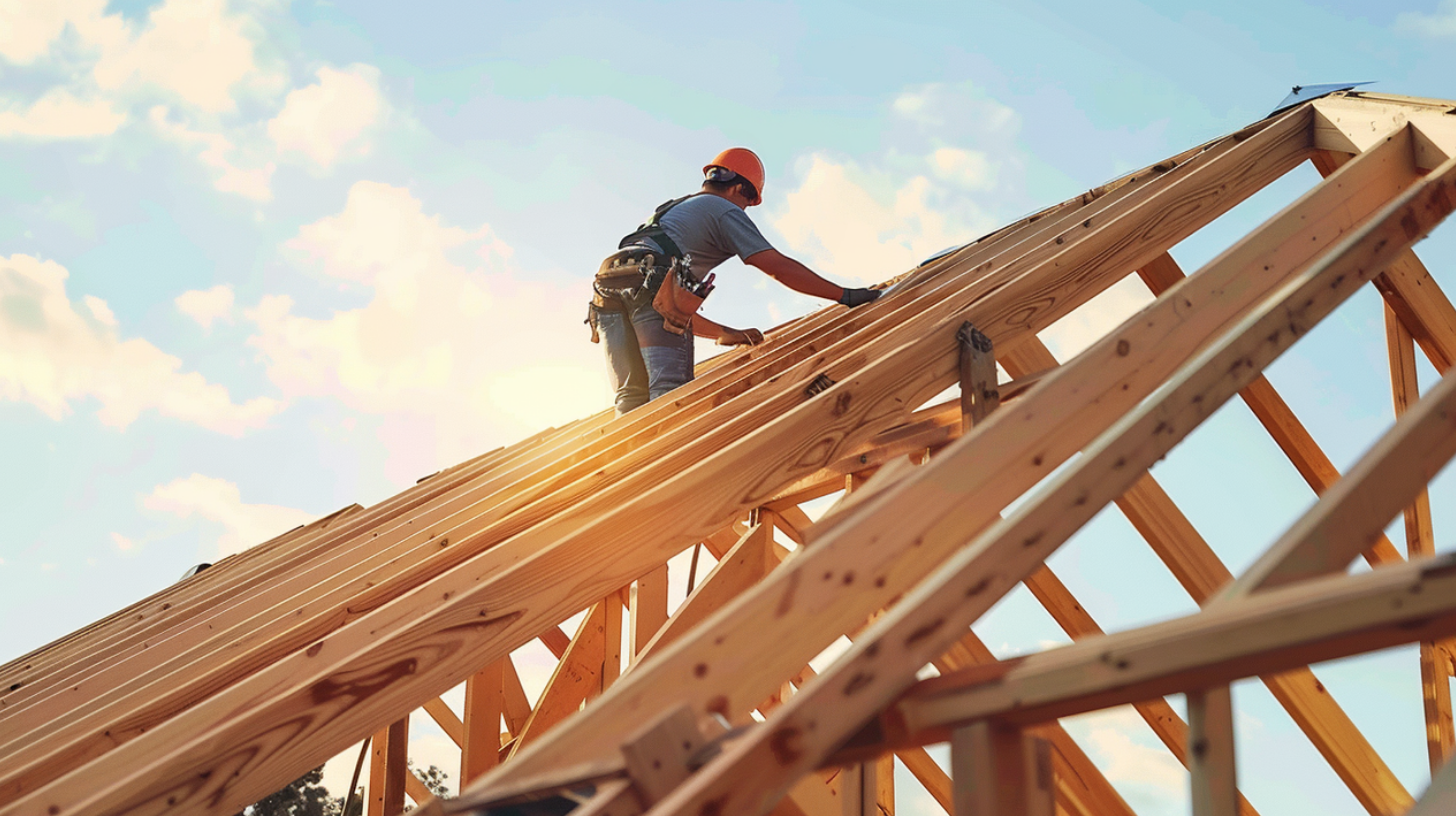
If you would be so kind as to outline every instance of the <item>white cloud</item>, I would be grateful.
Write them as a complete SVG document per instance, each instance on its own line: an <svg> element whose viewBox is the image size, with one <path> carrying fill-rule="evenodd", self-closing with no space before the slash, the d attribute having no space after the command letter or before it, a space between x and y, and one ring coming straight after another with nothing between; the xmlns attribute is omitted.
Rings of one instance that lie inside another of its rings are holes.
<svg viewBox="0 0 1456 816"><path fill-rule="evenodd" d="M114 109L111 102L103 99L80 100L67 89L57 87L23 110L12 109L0 111L0 137L16 136L34 138L87 138L108 135L115 132L127 119L126 114Z"/></svg>
<svg viewBox="0 0 1456 816"><path fill-rule="evenodd" d="M229 13L223 0L167 0L149 11L146 23L137 30L120 13L106 14L106 0L46 0L42 2L9 2L0 7L0 57L18 65L28 65L50 56L69 27L75 41L94 62L90 77L97 89L112 94L128 94L148 87L201 110L213 113L235 111L234 93L243 86L266 88L276 85L280 77L261 71L254 61L254 45L248 31L255 25L247 15Z"/></svg>
<svg viewBox="0 0 1456 816"><path fill-rule="evenodd" d="M115 328L119 325L117 319L107 303L103 300L92 295L87 295L82 298L91 314L98 322L110 328Z"/></svg>
<svg viewBox="0 0 1456 816"><path fill-rule="evenodd" d="M95 80L104 90L117 90L132 82L155 86L204 111L215 112L232 111L235 107L233 88L257 72L253 57L253 43L244 32L248 22L244 16L228 14L223 0L168 0L149 12L146 29L128 41L104 50L95 70Z"/></svg>
<svg viewBox="0 0 1456 816"><path fill-rule="evenodd" d="M929 178L917 174L884 192L886 177L854 161L837 161L820 153L812 155L802 173L798 187L785 195L783 206L770 222L784 235L791 253L803 257L810 266L830 277L850 279L861 282L877 282L900 273L946 247L965 243L995 227L993 219L969 202L958 212L948 212Z"/></svg>
<svg viewBox="0 0 1456 816"><path fill-rule="evenodd" d="M995 179L995 167L988 155L983 152L947 147L937 149L930 154L930 162L933 172L940 178L971 190L988 190L994 187Z"/></svg>
<svg viewBox="0 0 1456 816"><path fill-rule="evenodd" d="M599 350L586 341L584 288L564 287L509 270L510 249L485 227L471 230L445 225L405 189L361 181L352 187L343 211L306 226L287 244L306 264L356 287L368 287L372 296L366 305L314 318L293 313L293 300L285 295L267 296L245 314L258 330L248 342L261 351L272 380L288 397L311 396L339 399L350 409L381 418L380 436L396 458L388 467L392 476L403 479L475 455L484 444L517 438L521 433L576 419L607 404ZM462 265L471 255L478 264L474 269Z"/></svg>
<svg viewBox="0 0 1456 816"><path fill-rule="evenodd" d="M190 150L199 150L198 155L203 164L215 170L214 187L220 191L234 193L256 201L268 201L272 199L271 180L276 166L272 161L245 168L235 163L235 156L240 152L228 138L221 134L190 129L185 123L171 121L166 106L154 106L149 113L150 120L163 136Z"/></svg>
<svg viewBox="0 0 1456 816"><path fill-rule="evenodd" d="M224 386L208 382L201 374L181 371L181 361L140 338L121 338L115 317L103 300L89 296L83 299L84 311L77 309L66 292L67 269L56 263L18 254L0 260L0 399L29 403L57 421L71 412L73 401L93 399L99 403L97 416L105 426L124 428L147 410L234 436L261 425L282 407L276 400L260 397L235 405Z"/></svg>
<svg viewBox="0 0 1456 816"><path fill-rule="evenodd" d="M1008 214L1024 209L1020 155L1015 143L1020 118L1011 109L985 97L970 86L935 84L908 89L889 102L892 118L884 137L885 149L873 156L846 157L814 152L798 161L796 185L785 195L780 206L770 212L769 222L786 238L786 249L831 278L873 283L901 273L943 249L967 243L994 228Z"/></svg>
<svg viewBox="0 0 1456 816"><path fill-rule="evenodd" d="M1456 0L1442 0L1433 14L1428 15L1417 12L1403 12L1396 17L1395 30L1401 33L1434 38L1456 38Z"/></svg>
<svg viewBox="0 0 1456 816"><path fill-rule="evenodd" d="M121 20L118 14L108 18L104 13L106 0L47 0L43 2L26 2L22 1L0 3L0 57L17 65L28 65L46 56L69 24L76 28L83 42L94 44L113 39Z"/></svg>
<svg viewBox="0 0 1456 816"><path fill-rule="evenodd" d="M302 227L286 246L303 254L329 276L360 284L385 287L398 295L409 291L422 278L461 270L446 256L451 250L474 244L475 254L485 260L503 262L510 258L512 249L494 237L487 226L473 231L443 225L440 215L425 216L422 203L405 189L375 182L361 181L351 186L343 211ZM472 303L480 298L479 292L468 292Z"/></svg>
<svg viewBox="0 0 1456 816"><path fill-rule="evenodd" d="M1185 806L1188 781L1187 771L1156 737L1132 708L1124 706L1064 720L1063 724L1085 749L1110 782L1141 812L1176 812Z"/></svg>
<svg viewBox="0 0 1456 816"><path fill-rule="evenodd" d="M893 113L921 128L928 128L938 133L983 138L988 135L1001 134L1014 134L1020 127L1019 117L1013 109L981 93L971 83L932 83L903 90L891 104Z"/></svg>
<svg viewBox="0 0 1456 816"><path fill-rule="evenodd" d="M314 520L317 516L297 509L275 505L243 503L238 485L226 480L195 473L158 486L141 501L148 510L168 513L184 519L196 518L222 525L223 531L216 543L218 557L236 553Z"/></svg>
<svg viewBox="0 0 1456 816"><path fill-rule="evenodd" d="M0 6L0 56L13 63L23 65L31 63L49 51L51 43L60 36L67 21L68 11L64 5L58 2L37 3L33 2L8 2Z"/></svg>
<svg viewBox="0 0 1456 816"><path fill-rule="evenodd" d="M1152 787L1172 798L1181 795L1186 785L1186 772L1174 757L1167 750L1137 743L1123 731L1115 727L1100 727L1090 730L1089 737L1093 752L1104 762L1104 773L1110 781L1130 782Z"/></svg>
<svg viewBox="0 0 1456 816"><path fill-rule="evenodd" d="M378 88L379 69L368 65L356 64L343 71L323 66L317 73L318 83L289 92L280 113L268 123L268 134L274 140L280 153L294 151L302 153L320 167L327 168L349 152L364 153L369 147L362 137L364 132L380 118L384 110L384 102Z"/></svg>
<svg viewBox="0 0 1456 816"><path fill-rule="evenodd" d="M191 290L175 298L174 303L181 312L196 321L205 329L209 329L214 321L225 318L230 319L234 303L234 295L231 285L219 285L206 290Z"/></svg>
<svg viewBox="0 0 1456 816"><path fill-rule="evenodd" d="M1129 275L1090 300L1082 307L1040 332L1039 336L1058 359L1065 362L1100 339L1154 299L1150 291L1137 275Z"/></svg>
<svg viewBox="0 0 1456 816"><path fill-rule="evenodd" d="M111 537L114 544L119 551L126 552L133 550L135 545L131 539L117 532L112 532Z"/></svg>

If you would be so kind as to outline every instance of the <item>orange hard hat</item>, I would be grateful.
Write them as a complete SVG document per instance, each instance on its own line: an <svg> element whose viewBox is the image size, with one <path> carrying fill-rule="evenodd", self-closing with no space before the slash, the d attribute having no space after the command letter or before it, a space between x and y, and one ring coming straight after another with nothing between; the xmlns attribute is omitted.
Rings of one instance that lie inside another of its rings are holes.
<svg viewBox="0 0 1456 816"><path fill-rule="evenodd" d="M735 147L724 150L703 168L705 175L712 167L721 167L734 172L752 184L757 194L754 200L748 203L755 206L761 202L765 175L764 167L758 156L747 148Z"/></svg>

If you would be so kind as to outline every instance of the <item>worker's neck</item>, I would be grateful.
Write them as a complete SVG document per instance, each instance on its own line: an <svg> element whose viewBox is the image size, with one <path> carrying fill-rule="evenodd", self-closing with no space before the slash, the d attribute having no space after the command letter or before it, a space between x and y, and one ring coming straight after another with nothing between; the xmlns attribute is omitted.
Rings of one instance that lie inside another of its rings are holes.
<svg viewBox="0 0 1456 816"><path fill-rule="evenodd" d="M741 209L745 209L750 205L748 199L740 193L740 188L736 186L726 191L719 191L707 188L704 188L703 192L725 199Z"/></svg>

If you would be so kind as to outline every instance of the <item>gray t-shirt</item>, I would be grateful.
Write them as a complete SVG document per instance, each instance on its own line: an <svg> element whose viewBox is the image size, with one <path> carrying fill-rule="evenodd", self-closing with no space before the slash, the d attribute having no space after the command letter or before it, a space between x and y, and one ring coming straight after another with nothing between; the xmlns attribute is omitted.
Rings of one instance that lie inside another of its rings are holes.
<svg viewBox="0 0 1456 816"><path fill-rule="evenodd" d="M660 218L659 223L682 251L692 257L692 271L700 278L731 256L737 255L742 260L772 247L742 209L722 197L710 194L701 194L690 198L675 206Z"/></svg>

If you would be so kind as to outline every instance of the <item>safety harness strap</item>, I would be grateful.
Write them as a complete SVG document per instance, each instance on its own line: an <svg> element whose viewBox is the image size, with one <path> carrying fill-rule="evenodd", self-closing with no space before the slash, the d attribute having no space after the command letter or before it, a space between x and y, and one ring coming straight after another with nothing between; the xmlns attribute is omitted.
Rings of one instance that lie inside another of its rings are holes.
<svg viewBox="0 0 1456 816"><path fill-rule="evenodd" d="M657 207L649 219L619 242L619 249L624 249L631 245L639 243L644 239L649 239L655 243L671 258L683 258L684 253L669 236L665 228L661 226L660 219L675 206L701 193L699 192L665 202Z"/></svg>

